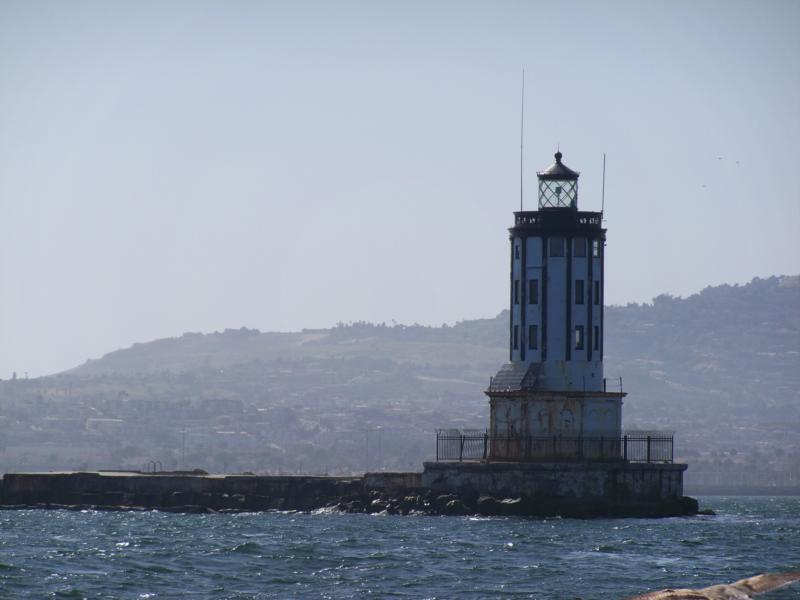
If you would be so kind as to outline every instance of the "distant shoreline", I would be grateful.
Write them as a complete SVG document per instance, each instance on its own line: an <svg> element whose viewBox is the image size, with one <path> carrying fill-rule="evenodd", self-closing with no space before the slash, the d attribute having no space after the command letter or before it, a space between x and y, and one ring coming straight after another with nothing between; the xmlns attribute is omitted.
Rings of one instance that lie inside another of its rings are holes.
<svg viewBox="0 0 800 600"><path fill-rule="evenodd" d="M800 496L800 486L704 486L686 486L685 493L691 496L794 496Z"/></svg>

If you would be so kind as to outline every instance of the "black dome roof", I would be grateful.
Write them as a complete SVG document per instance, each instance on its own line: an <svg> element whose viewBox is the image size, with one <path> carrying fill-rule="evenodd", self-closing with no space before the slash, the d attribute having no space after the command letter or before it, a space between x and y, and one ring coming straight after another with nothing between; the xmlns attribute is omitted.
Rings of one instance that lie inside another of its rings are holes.
<svg viewBox="0 0 800 600"><path fill-rule="evenodd" d="M561 162L562 156L562 152L558 151L555 154L555 163L554 163L542 171L537 172L538 179L551 180L577 180L579 176L579 172L573 171Z"/></svg>

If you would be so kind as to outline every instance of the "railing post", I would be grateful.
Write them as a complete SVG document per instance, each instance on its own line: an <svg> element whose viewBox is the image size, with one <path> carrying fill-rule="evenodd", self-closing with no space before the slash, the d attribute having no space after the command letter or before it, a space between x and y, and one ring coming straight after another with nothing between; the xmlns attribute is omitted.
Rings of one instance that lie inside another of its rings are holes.
<svg viewBox="0 0 800 600"><path fill-rule="evenodd" d="M463 433L459 436L460 440L460 447L459 458L459 462L463 461L463 453L465 437Z"/></svg>
<svg viewBox="0 0 800 600"><path fill-rule="evenodd" d="M651 462L651 436L648 435L647 438L646 458L646 462L649 463Z"/></svg>
<svg viewBox="0 0 800 600"><path fill-rule="evenodd" d="M487 432L484 432L484 436L483 455L483 460L487 460L488 440L489 437Z"/></svg>
<svg viewBox="0 0 800 600"><path fill-rule="evenodd" d="M628 450L628 436L624 434L623 439L623 460L627 462Z"/></svg>
<svg viewBox="0 0 800 600"><path fill-rule="evenodd" d="M440 457L439 449L440 437L440 433L437 429L436 434L436 462L439 462L439 455Z"/></svg>
<svg viewBox="0 0 800 600"><path fill-rule="evenodd" d="M556 436L557 435L553 434L552 439L552 455L554 459L557 455Z"/></svg>
<svg viewBox="0 0 800 600"><path fill-rule="evenodd" d="M605 458L604 447L604 436L601 435L600 440L600 458L603 459Z"/></svg>

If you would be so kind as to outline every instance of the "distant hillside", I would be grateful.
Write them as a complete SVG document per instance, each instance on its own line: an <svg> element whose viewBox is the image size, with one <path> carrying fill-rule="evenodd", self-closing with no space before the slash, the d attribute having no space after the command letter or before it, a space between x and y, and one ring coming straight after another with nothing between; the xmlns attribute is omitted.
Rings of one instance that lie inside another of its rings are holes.
<svg viewBox="0 0 800 600"><path fill-rule="evenodd" d="M180 337L135 344L129 348L110 353L97 360L91 360L68 372L75 375L126 374L168 371L178 372L195 369L223 367L253 361L344 358L383 358L400 362L440 364L460 364L489 361L492 366L505 354L508 310L493 319L465 321L452 327L396 326L377 325L361 322L338 325L332 329L305 330L295 333L262 333L251 328L231 329L210 334L186 333Z"/></svg>
<svg viewBox="0 0 800 600"><path fill-rule="evenodd" d="M485 427L488 413L484 390L489 378L507 358L508 310L494 318L462 322L450 327L392 326L356 323L294 333L264 333L244 328L208 334L188 333L180 337L139 344L112 353L57 376L28 381L0 382L0 431L6 447L0 454L0 468L134 466L152 458L165 464L261 471L354 471L370 468L415 468L432 450L432 430L437 427ZM800 478L800 276L755 279L747 285L710 287L685 299L659 295L651 304L606 307L606 377L620 377L627 396L624 413L627 426L678 430L678 453L692 462L691 476L764 485Z"/></svg>

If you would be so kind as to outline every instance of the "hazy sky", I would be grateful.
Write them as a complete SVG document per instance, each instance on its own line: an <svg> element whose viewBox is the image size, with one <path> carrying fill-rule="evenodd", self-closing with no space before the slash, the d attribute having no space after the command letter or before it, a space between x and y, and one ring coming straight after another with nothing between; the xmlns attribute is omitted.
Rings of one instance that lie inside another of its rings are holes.
<svg viewBox="0 0 800 600"><path fill-rule="evenodd" d="M800 273L800 2L428 2L75 2L0 1L0 377L54 373L140 340L245 326L268 330L294 330L356 320L433 324L495 315L507 305L508 229L519 204L519 115L521 69L527 72L525 174L527 207L535 207L535 170L548 166L559 143L567 165L581 172L579 207L599 211L603 152L607 152L607 302L648 301L663 292L686 296L710 284L745 282L756 276Z"/></svg>

